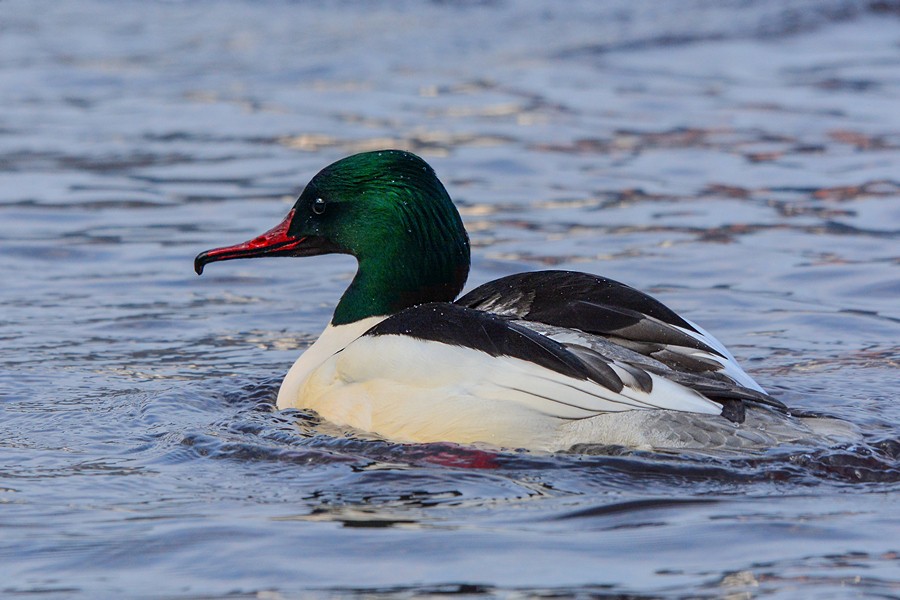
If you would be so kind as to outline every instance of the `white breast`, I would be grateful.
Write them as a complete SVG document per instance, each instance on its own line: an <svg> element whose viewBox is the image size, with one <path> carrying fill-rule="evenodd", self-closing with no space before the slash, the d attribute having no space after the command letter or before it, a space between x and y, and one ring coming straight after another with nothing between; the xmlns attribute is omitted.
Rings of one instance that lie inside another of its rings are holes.
<svg viewBox="0 0 900 600"><path fill-rule="evenodd" d="M387 317L377 316L367 318L350 324L335 326L329 324L319 337L317 341L302 354L295 362L285 377L279 390L277 401L277 408L281 409L290 408L303 408L299 395L300 389L311 372L336 353L358 338L372 327Z"/></svg>

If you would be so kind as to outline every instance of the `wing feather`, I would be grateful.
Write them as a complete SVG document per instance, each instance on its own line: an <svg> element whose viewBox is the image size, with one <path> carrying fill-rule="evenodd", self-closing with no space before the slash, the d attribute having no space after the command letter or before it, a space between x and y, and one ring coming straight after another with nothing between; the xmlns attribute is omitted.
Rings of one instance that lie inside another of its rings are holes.
<svg viewBox="0 0 900 600"><path fill-rule="evenodd" d="M679 316L654 298L623 284L590 274L564 271L540 271L509 276L483 285L459 299L456 303L480 310L493 311L558 342L596 371L602 363L609 365L626 387L646 390L648 382L647 374L652 373L694 390L722 404L728 418L742 422L743 406L736 406L745 401L786 410L784 405L770 396L746 373L723 345L701 327Z"/></svg>

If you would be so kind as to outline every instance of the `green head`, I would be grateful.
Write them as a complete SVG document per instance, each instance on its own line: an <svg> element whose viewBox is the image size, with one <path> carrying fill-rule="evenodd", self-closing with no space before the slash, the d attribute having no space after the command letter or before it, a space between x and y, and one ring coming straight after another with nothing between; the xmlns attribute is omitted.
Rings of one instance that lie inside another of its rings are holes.
<svg viewBox="0 0 900 600"><path fill-rule="evenodd" d="M384 150L357 154L340 160L323 169L309 182L285 220L267 233L243 244L203 252L194 261L199 274L205 264L216 261L261 256L306 256L337 252L354 255L359 263L358 272L336 308L332 322L336 325L353 322L366 317L391 314L409 306L434 301L452 301L461 290L467 278L470 259L468 238L457 210L431 167L419 157L400 150Z"/></svg>

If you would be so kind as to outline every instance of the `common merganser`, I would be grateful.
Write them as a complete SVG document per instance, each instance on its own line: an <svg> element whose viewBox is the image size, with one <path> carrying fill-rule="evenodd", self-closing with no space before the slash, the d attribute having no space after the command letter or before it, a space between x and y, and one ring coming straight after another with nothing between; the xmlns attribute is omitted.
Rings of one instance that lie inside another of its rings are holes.
<svg viewBox="0 0 900 600"><path fill-rule="evenodd" d="M519 273L484 284L457 299L468 277L471 247L461 217L432 168L419 157L406 151L384 150L353 155L329 165L312 178L282 223L244 244L208 250L195 257L195 272L216 261L267 256L311 256L330 253L350 254L358 260L358 270L318 340L297 359L280 386L276 407L311 409L330 422L402 442L484 443L500 447L549 451L565 450L580 444L611 444L652 448L737 448L764 446L811 433L807 422L790 417L785 406L762 389L714 337L650 296L621 283L590 274L562 270Z"/></svg>

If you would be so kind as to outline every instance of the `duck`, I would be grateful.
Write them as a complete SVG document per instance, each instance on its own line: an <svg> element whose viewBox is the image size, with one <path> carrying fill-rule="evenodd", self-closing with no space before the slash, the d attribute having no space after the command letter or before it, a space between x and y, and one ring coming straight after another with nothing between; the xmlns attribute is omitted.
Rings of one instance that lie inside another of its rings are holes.
<svg viewBox="0 0 900 600"><path fill-rule="evenodd" d="M821 435L810 418L796 417L740 367L732 354L709 333L649 295L620 282L584 272L553 270L518 273L485 283L460 296L469 275L471 255L469 238L459 213L433 168L424 159L407 151L390 149L353 154L325 167L311 179L281 223L247 242L208 250L196 256L194 266L198 276L209 263L259 257L305 257L335 253L353 255L359 266L323 332L289 369L278 391L276 407L309 410L333 425L400 443L449 443L546 452L613 446L650 449L758 448Z"/></svg>

